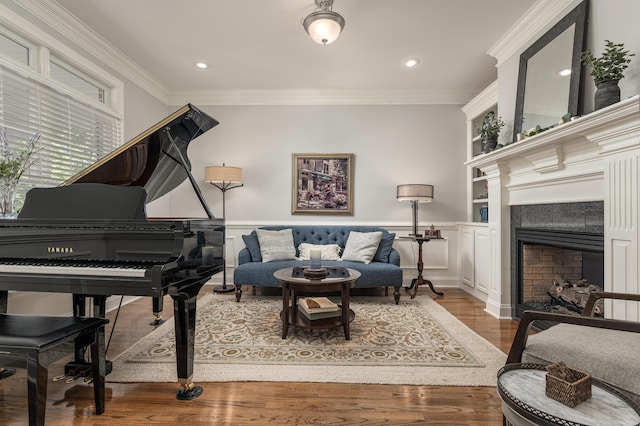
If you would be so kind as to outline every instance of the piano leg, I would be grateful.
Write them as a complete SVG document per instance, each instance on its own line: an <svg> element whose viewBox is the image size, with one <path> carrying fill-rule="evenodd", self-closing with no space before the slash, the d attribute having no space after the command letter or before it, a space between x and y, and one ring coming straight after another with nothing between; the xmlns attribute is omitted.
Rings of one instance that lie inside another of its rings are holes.
<svg viewBox="0 0 640 426"><path fill-rule="evenodd" d="M192 381L194 362L196 306L196 301L199 290L205 284L206 280L194 285L182 289L180 293L171 293L174 303L174 317L176 345L176 358L178 379L183 389L177 392L177 399L182 400L191 400L200 396L203 391L202 387L195 385Z"/></svg>
<svg viewBox="0 0 640 426"><path fill-rule="evenodd" d="M87 296L79 294L72 294L73 316L79 317L80 316L86 316L86 302ZM75 357L74 361L71 365L75 366L79 366L87 364L84 358L84 352L83 348L76 348L75 353ZM65 374L70 370L75 370L76 368L67 366L65 369Z"/></svg>
<svg viewBox="0 0 640 426"><path fill-rule="evenodd" d="M7 313L8 303L8 291L4 290L6 291L0 291L0 313Z"/></svg>
<svg viewBox="0 0 640 426"><path fill-rule="evenodd" d="M166 320L162 319L163 305L163 296L157 297L152 297L152 305L154 320L150 322L150 325L155 326L163 324Z"/></svg>
<svg viewBox="0 0 640 426"><path fill-rule="evenodd" d="M0 313L7 313L8 301L8 291L0 291ZM16 373L16 369L12 368L8 368L0 367L0 380L7 378Z"/></svg>

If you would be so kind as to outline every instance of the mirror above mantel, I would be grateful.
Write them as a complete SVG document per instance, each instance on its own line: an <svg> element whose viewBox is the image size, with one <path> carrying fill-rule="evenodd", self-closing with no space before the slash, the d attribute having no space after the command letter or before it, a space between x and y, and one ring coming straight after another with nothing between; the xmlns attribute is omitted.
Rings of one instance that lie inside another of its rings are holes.
<svg viewBox="0 0 640 426"><path fill-rule="evenodd" d="M513 141L518 141L518 135L538 126L543 129L551 127L559 123L564 118L576 116L581 112L581 89L582 67L580 57L584 49L588 0L584 0L521 54L519 70L513 132Z"/></svg>

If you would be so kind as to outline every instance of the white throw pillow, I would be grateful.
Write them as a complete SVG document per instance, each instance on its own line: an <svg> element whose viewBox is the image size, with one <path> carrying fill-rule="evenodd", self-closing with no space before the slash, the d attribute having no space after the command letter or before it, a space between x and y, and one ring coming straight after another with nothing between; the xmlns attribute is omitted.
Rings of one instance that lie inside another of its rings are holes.
<svg viewBox="0 0 640 426"><path fill-rule="evenodd" d="M256 232L260 247L262 262L267 262L281 260L296 260L295 253L296 255L292 231L291 229L285 229L278 231L265 230L261 229L256 229Z"/></svg>
<svg viewBox="0 0 640 426"><path fill-rule="evenodd" d="M347 261L361 262L367 264L372 261L376 253L382 236L382 231L364 233L353 231L351 231L347 240L344 251L340 260Z"/></svg>
<svg viewBox="0 0 640 426"><path fill-rule="evenodd" d="M321 249L321 260L340 260L340 254L339 256L340 246L336 244L315 245L307 243L301 243L298 248L299 252L298 260L310 260L310 249Z"/></svg>

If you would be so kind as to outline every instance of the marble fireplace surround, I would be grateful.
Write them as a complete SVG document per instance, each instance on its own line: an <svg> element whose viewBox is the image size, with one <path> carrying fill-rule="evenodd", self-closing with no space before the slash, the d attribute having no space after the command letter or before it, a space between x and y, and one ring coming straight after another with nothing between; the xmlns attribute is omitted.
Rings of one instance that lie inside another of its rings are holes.
<svg viewBox="0 0 640 426"><path fill-rule="evenodd" d="M640 96L636 95L618 103L578 118L537 135L509 145L493 152L475 157L465 164L470 167L477 167L487 174L489 195L489 219L488 224L490 247L490 287L485 310L497 318L512 318L511 206L603 202L604 210L603 232L604 236L604 250L605 290L640 294L640 199ZM620 301L604 306L608 317L640 321L640 311L635 303Z"/></svg>

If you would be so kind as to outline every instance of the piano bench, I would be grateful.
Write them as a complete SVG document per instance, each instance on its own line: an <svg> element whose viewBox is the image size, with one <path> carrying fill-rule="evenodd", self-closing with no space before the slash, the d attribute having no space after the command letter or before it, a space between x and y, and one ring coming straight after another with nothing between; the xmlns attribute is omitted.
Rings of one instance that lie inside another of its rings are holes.
<svg viewBox="0 0 640 426"><path fill-rule="evenodd" d="M73 353L78 348L91 347L91 363L96 415L103 414L105 406L105 354L104 325L110 321L103 318L81 317L41 316L0 313L0 366L5 367L27 368L29 425L44 425L49 364Z"/></svg>

